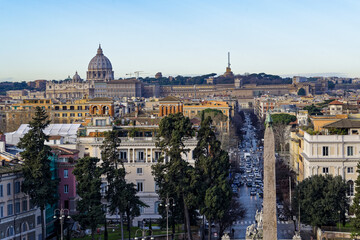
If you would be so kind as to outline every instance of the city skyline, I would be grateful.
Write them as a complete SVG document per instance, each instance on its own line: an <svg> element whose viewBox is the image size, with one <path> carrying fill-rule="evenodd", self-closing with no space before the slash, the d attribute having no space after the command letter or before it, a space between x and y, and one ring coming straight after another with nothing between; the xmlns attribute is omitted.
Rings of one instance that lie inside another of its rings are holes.
<svg viewBox="0 0 360 240"><path fill-rule="evenodd" d="M360 3L352 0L342 1L304 1L300 2L275 1L231 1L220 2L212 1L157 1L153 2L147 1L118 2L112 1L78 1L74 3L69 1L46 3L39 1L0 2L0 28L5 35L2 39L0 81L28 81L37 79L58 80L71 76L77 71L82 78L86 79L87 64L94 55L100 42L105 54L112 62L115 78L124 77L135 71L143 71L144 76L154 76L156 72L162 72L164 76L189 75L200 75L214 72L220 74L224 73L227 62L227 51L231 52L232 71L236 74L263 72L284 76L299 75L312 75L360 77L360 51L357 47L360 37L356 30L360 22L357 16Z"/></svg>

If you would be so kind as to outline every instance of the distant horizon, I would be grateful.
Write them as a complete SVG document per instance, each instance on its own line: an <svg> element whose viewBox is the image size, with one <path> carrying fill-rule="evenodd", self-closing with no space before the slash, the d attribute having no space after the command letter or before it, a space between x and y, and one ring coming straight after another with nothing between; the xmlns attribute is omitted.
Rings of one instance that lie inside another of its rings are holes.
<svg viewBox="0 0 360 240"><path fill-rule="evenodd" d="M200 75L213 72L223 74L227 65L227 52L231 52L231 69L236 74L263 72L281 76L301 75L338 74L343 77L360 77L360 33L358 29L360 22L358 15L360 8L360 0L308 0L298 1L278 0L274 1L264 0L221 1L209 0L176 0L172 1L160 0L153 1L139 0L131 1L95 0L61 1L5 1L0 1L0 28L4 36L1 40L0 81L32 81L37 79L60 80L78 71L80 76L85 79L88 63L95 55L99 42L105 54L111 61L116 78L124 78L128 72L143 71L144 76L153 76L158 72L162 72L164 76L189 75Z"/></svg>
<svg viewBox="0 0 360 240"><path fill-rule="evenodd" d="M349 77L342 73L314 73L292 74L286 74L282 75L269 73L265 72L256 72L250 73L246 72L241 74L235 73L233 74L235 75L256 74L264 73L266 74L278 76L282 78L291 78L295 76L299 76L308 78L315 77L332 77L347 78L351 78L355 79L360 77ZM51 79L41 78L29 80L22 80L4 79L0 79L0 82L29 82L39 80L45 80L50 81L54 80L56 81L60 81L64 80L69 77L72 79L73 75L69 75L61 79ZM173 74L165 75L162 73L163 77L174 77L178 76L189 77L203 76L204 75L210 74L213 72L208 72L210 73L196 74ZM127 78L135 78L135 73L134 76L130 77L131 76L119 77L114 77L116 81L120 78L124 79ZM139 78L145 78L147 77L154 78L156 73L152 76L139 76ZM215 76L220 76L224 73L216 73L217 75ZM84 80L86 80L86 78L82 78L80 74L80 77Z"/></svg>

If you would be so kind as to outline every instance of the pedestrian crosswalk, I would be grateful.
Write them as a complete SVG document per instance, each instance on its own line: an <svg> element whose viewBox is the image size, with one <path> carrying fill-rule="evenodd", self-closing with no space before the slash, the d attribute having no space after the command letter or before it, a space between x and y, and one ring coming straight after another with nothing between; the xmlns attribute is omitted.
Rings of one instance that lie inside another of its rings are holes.
<svg viewBox="0 0 360 240"><path fill-rule="evenodd" d="M237 221L236 224L243 225L249 225L254 224L257 222L253 220L254 221ZM294 222L292 221L277 221L277 224L291 224Z"/></svg>

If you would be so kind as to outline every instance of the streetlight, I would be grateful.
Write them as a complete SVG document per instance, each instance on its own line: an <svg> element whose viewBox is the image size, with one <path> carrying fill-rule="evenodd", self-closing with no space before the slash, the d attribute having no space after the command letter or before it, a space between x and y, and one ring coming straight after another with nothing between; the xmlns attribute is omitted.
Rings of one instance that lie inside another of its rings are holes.
<svg viewBox="0 0 360 240"><path fill-rule="evenodd" d="M152 236L152 231L149 230L151 229L137 229L135 233L135 236L134 240L143 240L147 239L145 237L146 231L149 231L151 234L151 235L150 239L153 240L154 240L154 237ZM139 239L137 236L137 232L140 231L142 232L142 238Z"/></svg>
<svg viewBox="0 0 360 240"><path fill-rule="evenodd" d="M63 240L63 228L64 220L67 218L68 219L72 218L69 215L69 209L65 209L61 208L62 209L55 209L54 212L54 217L52 218L57 219L57 217L60 221L61 229L61 240ZM59 211L59 217L56 216L56 212ZM65 214L67 211L67 216L65 216Z"/></svg>
<svg viewBox="0 0 360 240"><path fill-rule="evenodd" d="M169 235L168 230L168 216L170 204L170 200L172 200L173 203L172 206L176 206L174 199L175 198L170 197L169 199L168 195L165 199L161 199L164 201L165 200L166 213L167 229L167 240L168 240ZM160 203L159 206L163 206L164 205Z"/></svg>

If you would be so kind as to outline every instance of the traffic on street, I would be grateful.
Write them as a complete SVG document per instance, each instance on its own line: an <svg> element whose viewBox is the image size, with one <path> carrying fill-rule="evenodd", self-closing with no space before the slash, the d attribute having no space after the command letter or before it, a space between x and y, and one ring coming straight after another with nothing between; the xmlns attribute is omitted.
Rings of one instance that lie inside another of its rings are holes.
<svg viewBox="0 0 360 240"><path fill-rule="evenodd" d="M264 175L263 168L263 147L261 143L262 139L257 139L255 128L251 123L250 114L245 113L245 121L243 125L242 132L244 133L243 138L238 150L240 157L238 158L240 162L238 164L239 168L239 172L235 174L232 186L233 193L237 193L238 200L246 210L246 214L243 219L240 220L233 224L232 230L234 239L245 239L246 235L246 230L248 226L255 223L255 217L256 211L261 211L263 199L263 179ZM280 209L278 209L278 239L292 239L294 232L294 226L293 221L279 217ZM280 204L277 206L281 208Z"/></svg>

